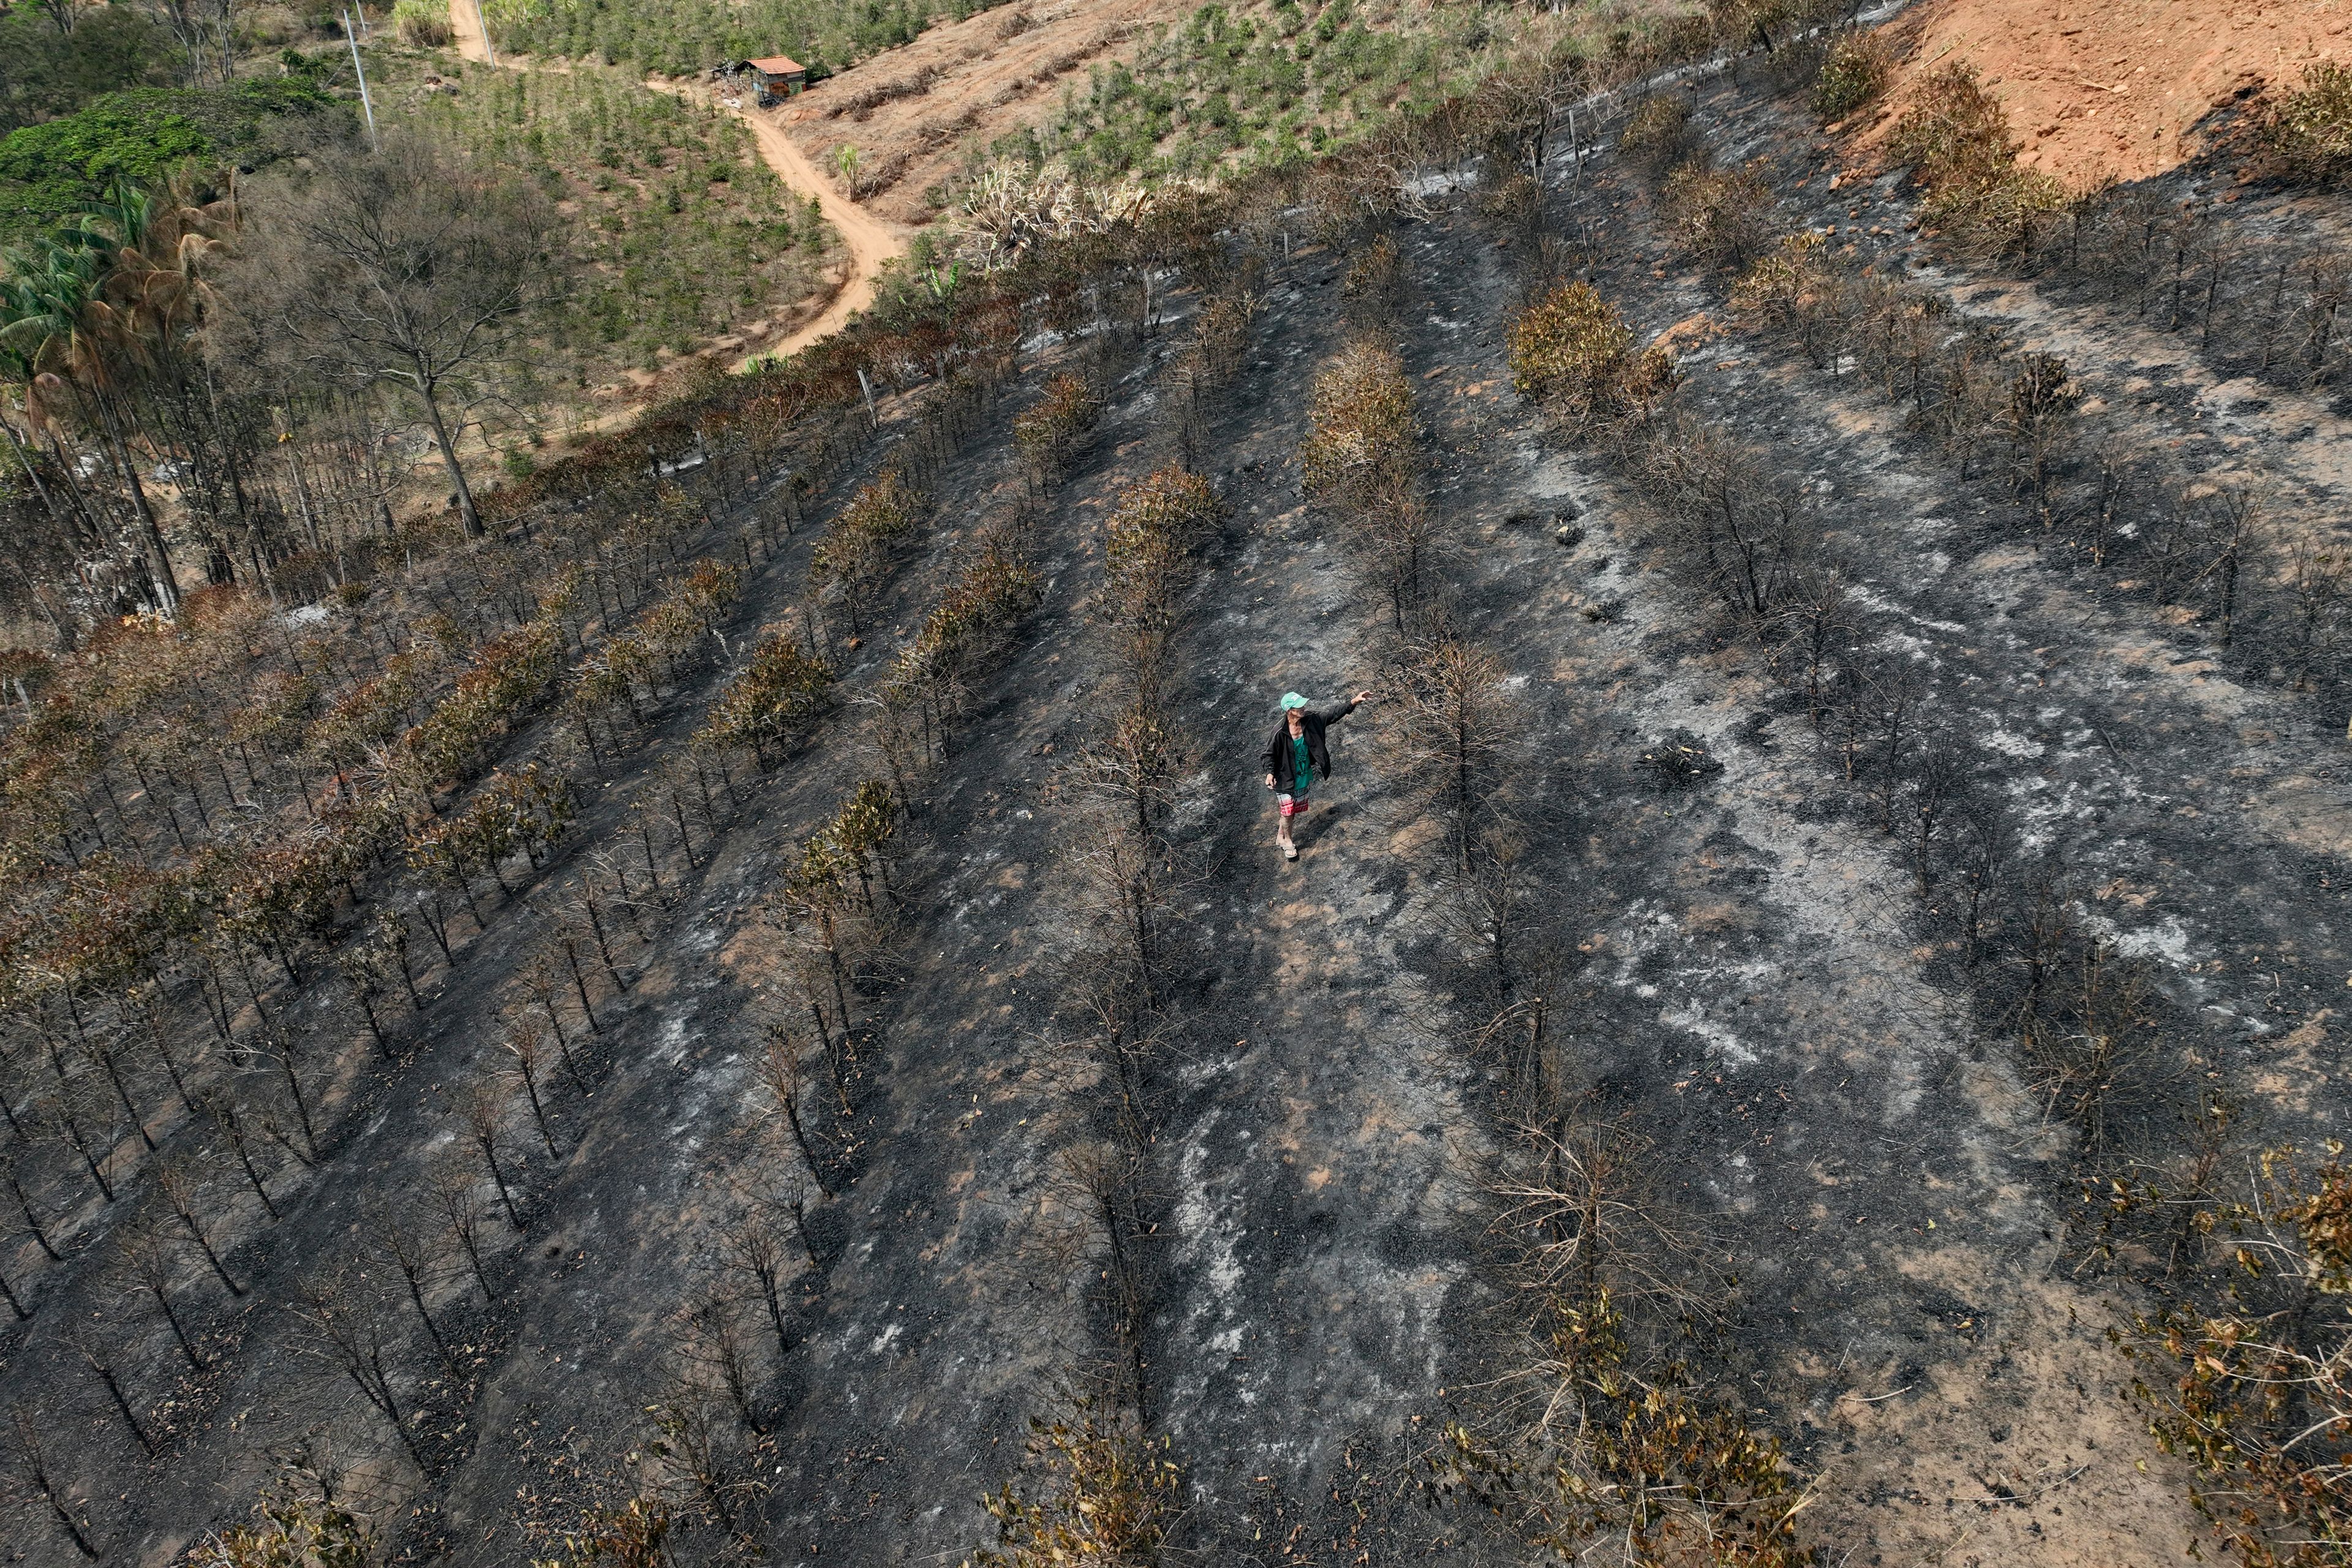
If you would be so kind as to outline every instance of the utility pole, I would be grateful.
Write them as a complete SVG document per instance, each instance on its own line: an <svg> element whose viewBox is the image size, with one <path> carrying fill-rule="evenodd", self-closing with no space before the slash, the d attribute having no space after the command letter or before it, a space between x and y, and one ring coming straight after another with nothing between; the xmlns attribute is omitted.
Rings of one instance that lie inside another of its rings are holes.
<svg viewBox="0 0 2352 1568"><path fill-rule="evenodd" d="M498 64L494 44L487 26L487 18L480 0L472 0L477 13L478 23L482 34L488 64L494 68Z"/></svg>
<svg viewBox="0 0 2352 1568"><path fill-rule="evenodd" d="M360 89L372 146L380 152L380 142L373 115L372 101L366 82L356 36L350 13L346 8L341 14Z"/></svg>

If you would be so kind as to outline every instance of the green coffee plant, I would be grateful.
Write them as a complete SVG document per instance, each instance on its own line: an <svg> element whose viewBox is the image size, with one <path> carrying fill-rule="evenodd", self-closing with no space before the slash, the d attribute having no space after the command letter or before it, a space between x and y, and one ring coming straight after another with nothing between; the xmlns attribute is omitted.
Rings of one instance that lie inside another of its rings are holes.
<svg viewBox="0 0 2352 1568"><path fill-rule="evenodd" d="M733 117L645 86L640 76L582 61L561 72L496 70L434 56L385 60L381 111L429 127L498 166L522 171L571 205L573 215L560 235L567 281L540 321L536 378L545 395L574 395L704 344L818 289L829 230L757 157L748 132ZM455 73L456 93L431 89L417 79L426 60L444 78Z"/></svg>
<svg viewBox="0 0 2352 1568"><path fill-rule="evenodd" d="M634 65L677 77L693 76L719 62L785 52L808 68L817 80L868 57L910 42L935 20L962 18L987 8L995 0L903 0L887 6L849 0L751 0L744 5L718 0L645 0L622 8L577 0L488 0L488 16L500 46L520 51Z"/></svg>
<svg viewBox="0 0 2352 1568"><path fill-rule="evenodd" d="M1815 80L1811 96L1811 110L1824 124L1842 121L1882 97L1893 74L1893 51L1882 35L1874 31L1852 31L1840 34L1831 44Z"/></svg>
<svg viewBox="0 0 2352 1568"><path fill-rule="evenodd" d="M992 150L999 160L1024 169L1064 169L1082 183L1101 184L1132 175L1152 180L1197 177L1281 165L1362 139L1403 110L1432 105L1450 90L1466 91L1507 59L1517 18L1510 8L1474 0L1447 0L1417 8L1383 8L1336 0L1312 16L1293 5L1257 15L1223 5L1204 5L1181 25L1164 27L1130 62L1089 68L1085 88L1066 94L1058 115L1000 139Z"/></svg>

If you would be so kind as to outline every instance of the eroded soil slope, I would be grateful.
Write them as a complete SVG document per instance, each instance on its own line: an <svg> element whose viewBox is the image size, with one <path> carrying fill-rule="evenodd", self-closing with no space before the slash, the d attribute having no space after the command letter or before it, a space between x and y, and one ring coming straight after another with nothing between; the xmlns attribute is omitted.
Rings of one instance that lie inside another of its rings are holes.
<svg viewBox="0 0 2352 1568"><path fill-rule="evenodd" d="M2296 88L2307 62L2347 58L2349 17L2333 0L1927 0L1905 12L1892 26L1906 57L1885 108L1886 125L1902 113L1916 83L1931 69L1957 61L1973 66L2006 107L2027 165L2051 173L2076 191L2109 179L2132 182L2166 173L2208 149L2202 121L2268 87Z"/></svg>

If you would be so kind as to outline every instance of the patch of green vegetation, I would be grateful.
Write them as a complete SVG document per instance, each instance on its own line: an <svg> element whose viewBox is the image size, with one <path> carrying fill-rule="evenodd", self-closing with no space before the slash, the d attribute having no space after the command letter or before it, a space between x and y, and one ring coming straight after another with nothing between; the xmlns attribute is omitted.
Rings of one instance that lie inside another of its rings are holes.
<svg viewBox="0 0 2352 1568"><path fill-rule="evenodd" d="M1812 110L1825 124L1840 121L1881 98L1892 76L1894 63L1893 49L1883 36L1874 30L1843 33L1829 47L1815 82L1812 96Z"/></svg>
<svg viewBox="0 0 2352 1568"><path fill-rule="evenodd" d="M2352 68L2322 59L2305 67L2304 87L2276 100L2261 128L2260 140L2280 175L2292 182L2320 184L2340 182L2352 173Z"/></svg>
<svg viewBox="0 0 2352 1568"><path fill-rule="evenodd" d="M436 5L433 0L397 0L391 16L394 33L401 42L419 47L445 47L451 41L452 34L448 6L445 4Z"/></svg>
<svg viewBox="0 0 2352 1568"><path fill-rule="evenodd" d="M1373 0L1333 0L1318 5L1282 0L1271 5L1204 5L1181 26L1163 28L1132 64L1094 68L1085 89L1070 89L1053 120L999 140L995 156L1034 167L1059 159L1081 178L1197 176L1245 166L1279 163L1321 152L1395 109L1423 106L1489 72L1513 7L1477 1L1406 7Z"/></svg>
<svg viewBox="0 0 2352 1568"><path fill-rule="evenodd" d="M0 242L17 242L54 228L122 178L151 184L183 162L236 162L247 167L277 154L288 120L338 109L339 100L304 79L290 77L277 80L243 82L227 89L141 88L105 94L76 113L18 128L0 140Z"/></svg>
<svg viewBox="0 0 2352 1568"><path fill-rule="evenodd" d="M0 9L0 137L26 125L74 112L103 92L153 82L170 48L170 41L149 17L127 5L110 4L84 12L69 32L55 26L49 16L28 5Z"/></svg>
<svg viewBox="0 0 2352 1568"><path fill-rule="evenodd" d="M566 72L496 70L468 64L454 76L446 58L380 50L378 111L444 133L487 164L523 173L560 203L565 216L568 281L547 320L542 376L592 385L630 368L654 369L666 351L683 352L814 289L830 233L814 205L793 195L757 157L749 133L736 118L647 88L625 71L583 63Z"/></svg>
<svg viewBox="0 0 2352 1568"><path fill-rule="evenodd" d="M488 0L487 14L496 43L506 49L637 65L673 76L695 75L721 61L785 53L809 68L812 80L913 39L936 20L960 20L996 4L996 0Z"/></svg>

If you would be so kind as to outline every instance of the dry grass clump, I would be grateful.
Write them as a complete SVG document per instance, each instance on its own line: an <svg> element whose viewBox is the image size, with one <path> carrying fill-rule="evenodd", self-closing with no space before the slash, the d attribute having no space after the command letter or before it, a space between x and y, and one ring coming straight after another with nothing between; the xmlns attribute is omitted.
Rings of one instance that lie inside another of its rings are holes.
<svg viewBox="0 0 2352 1568"><path fill-rule="evenodd" d="M2352 1176L2342 1162L2343 1144L2330 1141L2324 1163L2306 1170L2292 1147L2266 1151L2245 1198L2189 1208L2189 1229L2204 1258L2161 1310L2133 1313L2116 1338L2139 1372L2131 1392L2150 1409L2150 1428L2162 1448L2193 1464L2202 1482L2190 1496L2221 1546L2248 1568L2315 1568L2342 1563L2352 1549ZM2116 1187L2115 1207L2177 1205L2179 1194L2129 1192Z"/></svg>
<svg viewBox="0 0 2352 1568"><path fill-rule="evenodd" d="M1636 354L1633 331L1589 283L1565 282L1522 314L1510 330L1509 353L1515 388L1522 396L1544 403L1574 427L1616 416L1670 390L1678 379L1669 354L1658 346Z"/></svg>
<svg viewBox="0 0 2352 1568"><path fill-rule="evenodd" d="M1384 346L1362 342L1345 350L1314 380L1311 405L1312 432L1300 449L1307 496L1340 505L1367 506L1411 483L1416 426L1411 394L1398 353Z"/></svg>
<svg viewBox="0 0 2352 1568"><path fill-rule="evenodd" d="M1654 178L1680 163L1699 147L1699 135L1690 124L1690 106L1683 97L1672 94L1657 94L1643 99L1633 108L1618 138L1618 153L1622 159Z"/></svg>
<svg viewBox="0 0 2352 1568"><path fill-rule="evenodd" d="M1712 169L1694 159L1675 169L1661 192L1661 205L1670 229L1680 245L1706 264L1717 268L1743 268L1764 253L1773 238L1773 201L1763 177L1753 169L1730 171Z"/></svg>
<svg viewBox="0 0 2352 1568"><path fill-rule="evenodd" d="M2258 133L2259 144L2279 176L2301 184L2331 184L2352 174L2352 67L2322 59L2305 66L2303 89L2282 96L2269 107Z"/></svg>
<svg viewBox="0 0 2352 1568"><path fill-rule="evenodd" d="M1916 104L1898 122L1887 146L1891 159L1906 168L1928 195L1920 213L1927 226L1945 231L1967 247L1990 255L2009 255L2029 247L2042 221L2065 206L2064 192L2053 176L2018 168L2006 112L1967 62L1953 62L1928 76Z"/></svg>
<svg viewBox="0 0 2352 1568"><path fill-rule="evenodd" d="M1155 1445L1135 1430L1133 1422L1103 1401L1079 1403L1069 1415L1051 1422L1033 1420L1028 1457L1035 1482L1023 1489L1007 1483L983 1504L997 1524L997 1544L976 1552L973 1561L982 1568L1118 1568L1156 1561L1176 1506L1182 1471L1166 1454L1166 1439Z"/></svg>

